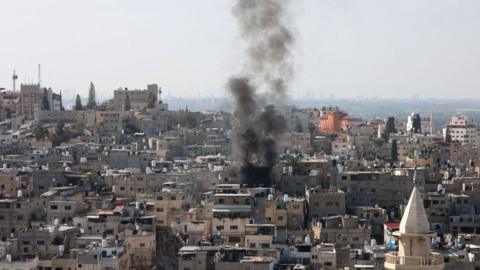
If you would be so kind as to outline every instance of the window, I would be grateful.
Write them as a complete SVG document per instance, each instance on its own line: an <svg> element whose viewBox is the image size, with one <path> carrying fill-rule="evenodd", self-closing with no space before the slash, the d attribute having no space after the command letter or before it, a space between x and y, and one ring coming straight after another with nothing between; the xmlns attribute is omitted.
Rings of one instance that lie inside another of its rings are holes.
<svg viewBox="0 0 480 270"><path fill-rule="evenodd" d="M51 204L50 209L55 210L59 209L58 208L58 206L56 205L52 205Z"/></svg>
<svg viewBox="0 0 480 270"><path fill-rule="evenodd" d="M229 242L233 243L237 243L241 242L241 238L237 236L231 236L233 237L229 237Z"/></svg>
<svg viewBox="0 0 480 270"><path fill-rule="evenodd" d="M65 210L71 210L71 206L69 205L65 205L64 209L65 207Z"/></svg>
<svg viewBox="0 0 480 270"><path fill-rule="evenodd" d="M230 230L238 230L238 226L236 225L231 225L230 228Z"/></svg>

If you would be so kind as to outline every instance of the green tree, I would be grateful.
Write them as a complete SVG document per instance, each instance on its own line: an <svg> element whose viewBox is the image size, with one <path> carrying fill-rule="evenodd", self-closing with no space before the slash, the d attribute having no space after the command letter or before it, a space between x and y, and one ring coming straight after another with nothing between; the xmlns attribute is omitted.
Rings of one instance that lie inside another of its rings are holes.
<svg viewBox="0 0 480 270"><path fill-rule="evenodd" d="M128 92L127 92L124 103L124 109L125 111L129 111L131 109L130 98Z"/></svg>
<svg viewBox="0 0 480 270"><path fill-rule="evenodd" d="M36 125L33 129L32 132L33 136L38 140L45 139L43 138L48 137L48 130L44 127L40 125Z"/></svg>
<svg viewBox="0 0 480 270"><path fill-rule="evenodd" d="M412 121L413 122L412 124L412 128L414 133L420 133L422 132L421 127L421 119L419 114L415 114Z"/></svg>
<svg viewBox="0 0 480 270"><path fill-rule="evenodd" d="M46 88L45 88L43 92L42 98L41 109L44 110L50 110L50 106L48 96L48 92Z"/></svg>
<svg viewBox="0 0 480 270"><path fill-rule="evenodd" d="M130 118L127 118L122 121L123 123L123 129L126 135L127 134L133 134L139 132L141 132L141 129L138 127L136 121L135 123L135 119L133 119L129 117Z"/></svg>
<svg viewBox="0 0 480 270"><path fill-rule="evenodd" d="M149 93L148 102L148 108L155 108L155 105L157 100L155 96L152 92Z"/></svg>
<svg viewBox="0 0 480 270"><path fill-rule="evenodd" d="M81 102L81 98L79 94L76 95L75 105L74 109L77 111L83 110L83 107Z"/></svg>
<svg viewBox="0 0 480 270"><path fill-rule="evenodd" d="M391 150L391 161L394 162L398 161L398 150L397 141L395 140L392 141Z"/></svg>
<svg viewBox="0 0 480 270"><path fill-rule="evenodd" d="M60 104L60 110L63 111L66 109L63 107L62 95L61 91L59 96Z"/></svg>
<svg viewBox="0 0 480 270"><path fill-rule="evenodd" d="M450 143L452 142L451 133L450 135L450 131L447 127L445 139L445 142Z"/></svg>
<svg viewBox="0 0 480 270"><path fill-rule="evenodd" d="M187 127L193 128L198 127L198 120L195 114L196 113L188 112L188 111L184 114L183 121L184 125Z"/></svg>
<svg viewBox="0 0 480 270"><path fill-rule="evenodd" d="M388 117L387 121L383 134L383 138L386 140L388 140L391 133L396 133L397 131L395 125L395 118L393 117Z"/></svg>
<svg viewBox="0 0 480 270"><path fill-rule="evenodd" d="M296 124L295 131L298 133L303 133L303 128L299 118L297 116L296 118Z"/></svg>
<svg viewBox="0 0 480 270"><path fill-rule="evenodd" d="M87 109L95 109L96 107L96 98L95 87L93 83L94 82L90 82L89 92L87 105Z"/></svg>
<svg viewBox="0 0 480 270"><path fill-rule="evenodd" d="M64 122L60 121L62 122L58 122L55 127L55 131L54 133L50 135L50 141L52 142L53 146L57 146L61 144L63 142L67 140L66 135L65 137Z"/></svg>

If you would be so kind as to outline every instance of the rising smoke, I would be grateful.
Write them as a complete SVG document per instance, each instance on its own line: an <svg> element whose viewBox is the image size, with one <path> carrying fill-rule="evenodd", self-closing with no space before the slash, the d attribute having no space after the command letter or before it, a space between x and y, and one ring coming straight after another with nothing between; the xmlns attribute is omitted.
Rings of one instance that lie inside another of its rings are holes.
<svg viewBox="0 0 480 270"><path fill-rule="evenodd" d="M293 73L290 49L294 39L287 25L285 10L288 4L288 0L238 0L233 9L233 15L238 21L241 34L247 43L247 60L242 74L229 80L228 87L236 102L236 114L238 121L236 128L236 135L241 157L241 171L243 182L250 186L271 185L272 170L278 160L277 143L279 137L286 129L286 121L273 105L262 106L264 97L268 102L279 102L285 98L287 89ZM261 98L257 89L263 90Z"/></svg>

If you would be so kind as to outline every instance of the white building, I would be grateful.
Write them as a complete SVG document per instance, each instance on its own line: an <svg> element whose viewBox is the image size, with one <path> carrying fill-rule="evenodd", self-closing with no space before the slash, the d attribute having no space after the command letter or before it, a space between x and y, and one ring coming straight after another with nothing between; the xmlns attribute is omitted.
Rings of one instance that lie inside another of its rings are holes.
<svg viewBox="0 0 480 270"><path fill-rule="evenodd" d="M448 132L450 136L452 141L460 142L463 144L476 144L480 143L478 139L478 129L476 124L471 119L466 116L461 115L457 115L452 117L450 122L447 126L446 132Z"/></svg>
<svg viewBox="0 0 480 270"><path fill-rule="evenodd" d="M429 133L427 134L432 134L434 133L433 128L434 130L433 119L433 113L429 116L431 117L420 116L421 122L421 132L422 134ZM415 114L414 112L410 112L412 113L407 117L406 130L408 131L412 131L413 129L413 121Z"/></svg>

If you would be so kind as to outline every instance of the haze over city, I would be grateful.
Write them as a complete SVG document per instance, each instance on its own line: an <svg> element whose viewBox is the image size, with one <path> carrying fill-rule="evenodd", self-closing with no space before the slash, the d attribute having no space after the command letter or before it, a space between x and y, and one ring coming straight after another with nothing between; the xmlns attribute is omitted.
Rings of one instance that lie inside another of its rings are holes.
<svg viewBox="0 0 480 270"><path fill-rule="evenodd" d="M0 7L0 88L0 269L26 270L480 270L480 99L477 93L480 86L480 2L444 0L235 0L135 1L131 0L37 1L1 1Z"/></svg>
<svg viewBox="0 0 480 270"><path fill-rule="evenodd" d="M10 87L12 70L17 70L20 82L37 82L37 64L42 64L42 80L45 85L63 91L66 98L73 98L77 91L86 97L90 80L96 84L99 98L111 97L111 91L119 87L142 88L145 81L160 81L165 94L187 97L226 96L226 83L230 75L239 70L243 60L241 56L244 42L240 39L235 21L231 14L231 1L140 1L53 1L1 1L0 6L0 36L2 40L0 75L0 85ZM414 96L450 99L475 98L480 86L480 39L477 32L480 27L480 2L474 0L456 1L443 0L407 1L312 1L291 1L288 16L297 40L292 48L295 72L288 94L295 97L354 97L407 98Z"/></svg>

